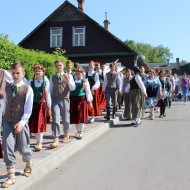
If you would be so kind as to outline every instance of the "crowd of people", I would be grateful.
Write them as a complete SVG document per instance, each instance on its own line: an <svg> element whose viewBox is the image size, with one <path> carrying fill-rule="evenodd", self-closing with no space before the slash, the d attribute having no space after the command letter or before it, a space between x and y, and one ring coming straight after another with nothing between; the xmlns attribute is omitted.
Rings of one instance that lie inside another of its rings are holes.
<svg viewBox="0 0 190 190"><path fill-rule="evenodd" d="M131 125L136 126L140 125L146 109L150 110L149 120L154 120L154 115L155 111L160 112L159 118L166 117L166 107L171 107L172 100L178 100L181 91L186 106L190 81L185 72L180 80L176 74L172 75L171 70L166 71L157 69L151 69L146 72L144 67L135 66L131 69L124 68L121 72L114 63L110 63L108 70L105 64L97 62L90 61L86 72L79 63L72 69L72 63L69 59L65 64L60 60L55 60L56 73L48 79L45 67L37 64L32 67L34 73L33 78L27 81L24 79L25 73L24 65L19 62L12 63L10 72L0 68L0 126L3 126L2 141L3 158L7 168L8 179L2 185L5 189L16 182L15 173L15 166L16 162L15 151L15 144L21 154L23 160L26 164L23 175L29 177L32 172L32 153L30 145L30 136L34 134L36 141L35 150L40 152L43 148L43 133L46 132L47 124L51 122L52 138L52 142L49 148L59 148L61 133L63 136L62 143L67 143L69 140L70 123L76 125L76 133L75 137L80 140L84 137L83 133L85 124L92 123L96 120L96 116L101 116L103 111L105 111L105 122L115 118L115 114L123 104L124 110L123 116L128 120L133 120ZM63 126L63 134L61 131L61 119Z"/></svg>

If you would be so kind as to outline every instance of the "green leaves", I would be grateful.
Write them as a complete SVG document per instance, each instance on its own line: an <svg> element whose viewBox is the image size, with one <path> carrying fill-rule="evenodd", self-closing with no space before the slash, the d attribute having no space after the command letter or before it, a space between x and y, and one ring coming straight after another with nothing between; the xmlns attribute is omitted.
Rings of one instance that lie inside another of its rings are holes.
<svg viewBox="0 0 190 190"><path fill-rule="evenodd" d="M145 61L148 63L154 62L155 63L162 63L167 61L167 58L172 58L173 54L171 53L169 48L165 47L162 46L164 45L160 45L156 47L155 47L149 44L143 43L137 43L132 40L127 40L123 42L139 54L145 56Z"/></svg>

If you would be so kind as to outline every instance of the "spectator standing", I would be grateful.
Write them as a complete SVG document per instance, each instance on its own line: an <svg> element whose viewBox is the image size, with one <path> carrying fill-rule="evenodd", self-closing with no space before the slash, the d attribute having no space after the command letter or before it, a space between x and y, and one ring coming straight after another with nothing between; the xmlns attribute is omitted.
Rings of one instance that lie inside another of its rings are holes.
<svg viewBox="0 0 190 190"><path fill-rule="evenodd" d="M190 79L188 78L186 72L185 74L184 72L183 77L181 80L181 88L183 96L184 104L185 106L187 103L187 98L189 91Z"/></svg>

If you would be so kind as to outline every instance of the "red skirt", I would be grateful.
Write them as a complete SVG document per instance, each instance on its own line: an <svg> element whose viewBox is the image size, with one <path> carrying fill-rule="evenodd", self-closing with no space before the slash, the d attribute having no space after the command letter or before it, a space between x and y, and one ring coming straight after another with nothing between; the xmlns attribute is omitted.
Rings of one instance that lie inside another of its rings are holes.
<svg viewBox="0 0 190 190"><path fill-rule="evenodd" d="M100 103L98 97L98 90L95 90L93 95L92 108L89 106L88 110L89 112L89 116L101 116L102 114L100 108Z"/></svg>
<svg viewBox="0 0 190 190"><path fill-rule="evenodd" d="M33 133L46 132L46 122L47 112L47 108L46 103L39 102L39 103L34 102L33 105L32 113L30 119L29 118L29 123L30 133Z"/></svg>
<svg viewBox="0 0 190 190"><path fill-rule="evenodd" d="M70 124L77 124L84 123L88 123L88 104L86 98L86 96L70 96Z"/></svg>
<svg viewBox="0 0 190 190"><path fill-rule="evenodd" d="M105 94L102 93L102 89L103 83L101 83L99 88L98 91L98 100L99 98L100 108L101 110L105 110L106 108L106 98Z"/></svg>

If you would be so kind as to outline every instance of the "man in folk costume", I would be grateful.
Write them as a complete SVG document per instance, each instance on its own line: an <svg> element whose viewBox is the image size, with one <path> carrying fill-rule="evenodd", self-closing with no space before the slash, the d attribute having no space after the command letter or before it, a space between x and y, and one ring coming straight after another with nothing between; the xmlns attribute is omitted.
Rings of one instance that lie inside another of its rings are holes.
<svg viewBox="0 0 190 190"><path fill-rule="evenodd" d="M72 61L70 60L69 59L66 63L66 73L69 74L71 74L74 78L74 72L72 70Z"/></svg>
<svg viewBox="0 0 190 190"><path fill-rule="evenodd" d="M2 116L4 107L4 103L3 99L4 97L5 83L8 82L6 83L10 83L12 82L12 78L10 73L7 71L3 69L0 69L0 158L2 158L3 157L1 143L2 145L1 141L3 140L1 140L2 136L1 138L2 128Z"/></svg>
<svg viewBox="0 0 190 190"><path fill-rule="evenodd" d="M98 97L100 105L100 109L103 110L107 109L106 108L106 98L104 93L102 93L102 88L104 80L106 73L105 71L101 70L101 64L99 62L95 62L95 68L96 72L99 76L100 86L98 90Z"/></svg>
<svg viewBox="0 0 190 190"><path fill-rule="evenodd" d="M134 66L133 69L134 75L132 79L130 81L129 85L126 87L125 92L127 93L129 92L131 104L132 108L131 107L132 113L132 117L134 120L134 122L130 124L138 126L141 122L140 113L142 109L143 106L144 108L144 105L141 105L143 101L141 100L142 98L142 91L145 97L147 97L146 90L145 86L142 80L140 69L139 70L138 66Z"/></svg>
<svg viewBox="0 0 190 190"><path fill-rule="evenodd" d="M63 143L67 143L69 139L69 134L70 114L70 99L69 101L70 91L71 91L75 90L76 86L73 78L71 74L64 73L63 68L64 70L64 65L62 61L61 60L57 60L55 61L55 65L57 72L57 74L53 75L50 79L50 90L52 101L51 111L52 113L52 127L53 143L50 144L50 148L57 148L59 144L60 128L60 116L62 119L63 127L64 137L62 141Z"/></svg>
<svg viewBox="0 0 190 190"><path fill-rule="evenodd" d="M109 67L110 67L110 72L106 73L105 78L103 84L103 93L107 94L106 95L106 105L107 115L104 117L108 120L110 120L110 107L111 109L110 103L110 99L112 100L113 110L112 114L112 118L115 118L115 115L117 103L117 97L118 93L121 93L122 87L122 83L121 79L116 71L116 68L115 63L111 63Z"/></svg>
<svg viewBox="0 0 190 190"><path fill-rule="evenodd" d="M75 79L76 89L70 93L70 102L71 100L70 107L70 122L71 124L75 124L77 130L77 134L74 136L78 139L82 139L83 137L84 124L88 122L88 106L92 104L92 100L93 100L89 82L88 81L88 80L83 78L84 71L82 67L80 67L74 69L75 73Z"/></svg>
<svg viewBox="0 0 190 190"><path fill-rule="evenodd" d="M22 159L26 164L23 175L29 177L32 172L32 155L30 145L30 136L28 124L28 121L32 111L33 101L33 91L31 87L22 80L25 74L24 67L23 63L16 62L11 65L11 72L13 80L13 83L10 84L6 83L5 91L4 96L4 101L5 105L3 117L3 141L4 161L7 168L8 178L2 185L3 188L7 188L12 185L16 182L15 171L16 158L15 151L15 144L22 157Z"/></svg>
<svg viewBox="0 0 190 190"><path fill-rule="evenodd" d="M93 96L92 106L93 107L89 106L89 116L93 116L92 117L89 121L90 123L94 122L94 120L95 116L99 116L101 115L100 104L98 98L98 89L100 86L99 75L94 71L95 63L96 62L92 61L89 64L89 71L87 71L86 76L86 80L87 78L90 84L90 88Z"/></svg>
<svg viewBox="0 0 190 190"><path fill-rule="evenodd" d="M37 144L34 148L38 151L42 150L43 132L46 132L47 119L49 115L50 117L51 111L51 98L50 94L49 81L45 75L44 75L46 70L43 66L39 65L35 65L31 68L34 70L34 77L27 83L32 87L34 94L33 105L32 114L29 120L29 123L30 133L35 133L35 137L37 142Z"/></svg>

